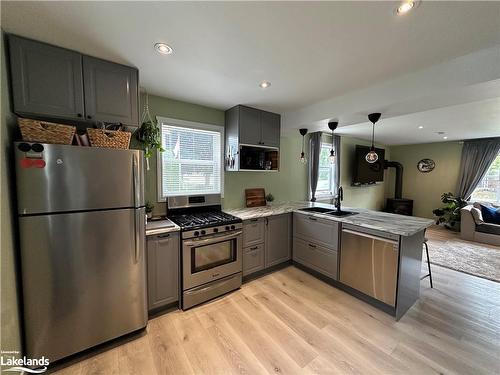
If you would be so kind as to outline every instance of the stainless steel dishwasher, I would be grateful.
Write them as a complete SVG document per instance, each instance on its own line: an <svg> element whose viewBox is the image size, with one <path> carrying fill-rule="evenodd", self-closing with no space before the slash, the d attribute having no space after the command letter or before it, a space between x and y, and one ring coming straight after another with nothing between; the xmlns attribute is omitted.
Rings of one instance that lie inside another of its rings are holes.
<svg viewBox="0 0 500 375"><path fill-rule="evenodd" d="M342 231L341 242L340 265L340 282L365 294L383 302L388 305L395 307L398 271L399 236L350 225L344 225Z"/></svg>

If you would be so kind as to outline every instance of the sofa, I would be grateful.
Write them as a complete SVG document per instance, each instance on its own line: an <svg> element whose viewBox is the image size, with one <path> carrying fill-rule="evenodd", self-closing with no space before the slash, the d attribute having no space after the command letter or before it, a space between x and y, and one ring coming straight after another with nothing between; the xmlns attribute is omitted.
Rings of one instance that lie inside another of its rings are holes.
<svg viewBox="0 0 500 375"><path fill-rule="evenodd" d="M477 203L468 205L461 209L461 238L465 240L474 241L493 245L500 246L500 225L487 223L482 220L481 212Z"/></svg>

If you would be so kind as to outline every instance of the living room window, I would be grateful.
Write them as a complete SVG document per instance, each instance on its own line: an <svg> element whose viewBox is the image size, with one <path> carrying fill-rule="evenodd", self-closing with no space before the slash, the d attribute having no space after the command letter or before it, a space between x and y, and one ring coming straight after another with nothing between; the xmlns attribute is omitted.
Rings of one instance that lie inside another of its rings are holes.
<svg viewBox="0 0 500 375"><path fill-rule="evenodd" d="M500 153L499 153L489 168L486 174L482 179L473 193L471 197L471 201L486 202L500 204Z"/></svg>
<svg viewBox="0 0 500 375"><path fill-rule="evenodd" d="M223 179L222 166L222 151L223 127L164 118L158 118L161 133L162 147L166 150L158 155L158 201L163 201L170 196L202 194L222 194Z"/></svg>

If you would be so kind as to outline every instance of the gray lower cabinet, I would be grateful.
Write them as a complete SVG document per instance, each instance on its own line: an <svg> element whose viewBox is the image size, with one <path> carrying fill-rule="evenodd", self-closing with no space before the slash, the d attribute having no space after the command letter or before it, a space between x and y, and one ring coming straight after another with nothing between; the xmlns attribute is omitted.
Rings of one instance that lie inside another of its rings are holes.
<svg viewBox="0 0 500 375"><path fill-rule="evenodd" d="M79 53L17 36L11 35L8 40L9 45L13 104L14 112L23 115L37 115L65 119L82 119L84 114L84 102L82 68L82 57Z"/></svg>
<svg viewBox="0 0 500 375"><path fill-rule="evenodd" d="M306 241L299 238L293 238L293 256L295 261L319 272L333 279L337 279L337 267L338 255L336 251L312 242Z"/></svg>
<svg viewBox="0 0 500 375"><path fill-rule="evenodd" d="M267 219L266 238L265 267L270 267L288 260L291 258L291 232L292 234L291 225L292 225L291 214L280 215L272 216Z"/></svg>
<svg viewBox="0 0 500 375"><path fill-rule="evenodd" d="M159 308L179 300L179 255L180 251L179 242L179 233L170 233L155 235L147 237L147 262L148 294L148 310L151 311Z"/></svg>
<svg viewBox="0 0 500 375"><path fill-rule="evenodd" d="M339 227L339 223L331 220L311 216L306 214L294 213L294 236L300 237L306 240L310 240L332 249L338 250Z"/></svg>
<svg viewBox="0 0 500 375"><path fill-rule="evenodd" d="M100 122L115 123L121 123L127 125L138 126L138 73L137 69L91 57L83 56L83 73L85 88L85 97L86 119Z"/></svg>
<svg viewBox="0 0 500 375"><path fill-rule="evenodd" d="M265 230L266 218L256 218L254 219L247 220L243 222L243 248L245 248L259 244L265 242Z"/></svg>
<svg viewBox="0 0 500 375"><path fill-rule="evenodd" d="M243 276L245 276L261 270L265 268L265 249L264 242L260 244L243 249Z"/></svg>

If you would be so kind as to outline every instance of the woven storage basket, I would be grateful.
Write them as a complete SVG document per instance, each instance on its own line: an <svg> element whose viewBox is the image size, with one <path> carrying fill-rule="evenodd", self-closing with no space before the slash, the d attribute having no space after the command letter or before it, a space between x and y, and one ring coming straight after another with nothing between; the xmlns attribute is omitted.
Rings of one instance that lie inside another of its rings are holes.
<svg viewBox="0 0 500 375"><path fill-rule="evenodd" d="M117 131L110 130L100 129L87 128L87 133L92 147L114 148L119 149L128 149L130 144L131 134L130 132L117 130Z"/></svg>
<svg viewBox="0 0 500 375"><path fill-rule="evenodd" d="M24 141L54 144L65 144L69 145L72 143L76 128L75 126L64 125L60 124L43 121L22 118L18 118L18 124Z"/></svg>

